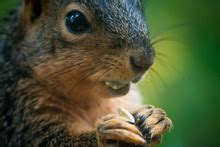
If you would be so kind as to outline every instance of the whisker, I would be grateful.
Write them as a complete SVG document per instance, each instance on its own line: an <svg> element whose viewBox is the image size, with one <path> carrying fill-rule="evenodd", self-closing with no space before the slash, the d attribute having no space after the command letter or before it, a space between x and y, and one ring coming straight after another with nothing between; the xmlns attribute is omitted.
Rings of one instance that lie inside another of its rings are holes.
<svg viewBox="0 0 220 147"><path fill-rule="evenodd" d="M180 23L182 24L178 24L167 27L162 29L157 32L156 33L156 34L151 37L151 41L152 40L156 39L159 35L166 33L173 30L181 28L182 27L184 27L188 24L186 23Z"/></svg>
<svg viewBox="0 0 220 147"><path fill-rule="evenodd" d="M76 68L81 64L85 63L87 61L80 61L82 62L72 64L72 65L65 67L57 71L45 76L43 79L46 79L52 77L50 78L54 78L51 76L58 74L59 72L63 72L65 70L70 68L74 66L76 66ZM70 57L74 58L72 57L75 57L71 55ZM55 77L57 77L56 75ZM90 54L91 56L91 53ZM69 60L69 59L68 58L68 60Z"/></svg>
<svg viewBox="0 0 220 147"><path fill-rule="evenodd" d="M84 66L79 67L81 68L77 67L78 69L82 69L88 67L92 66L91 65L92 64L88 64ZM90 68L83 71L76 73L79 74L80 74L80 75L87 72L88 71L92 70L90 69ZM98 62L92 63L95 65L101 61L96 61ZM73 78L71 77L66 80L64 82L69 80ZM74 71L72 70L68 72ZM94 67L90 67L92 68ZM62 75L62 74L61 73L61 75Z"/></svg>
<svg viewBox="0 0 220 147"><path fill-rule="evenodd" d="M60 73L53 78L60 76L61 76L67 73L74 71L76 68L78 70L86 68L91 66L91 64L87 64L83 66L78 66L75 68L69 70L65 72L61 71L61 73ZM85 73L91 70L92 66L91 68L89 68L80 72L76 72L78 73L76 74L83 75L83 73ZM72 79L77 79L73 76L71 76L71 77L64 80L62 81L65 82L70 81ZM100 62L98 61L94 63L92 64L96 64ZM53 88L55 88L59 87L59 85L58 85ZM73 66L75 66L74 64Z"/></svg>
<svg viewBox="0 0 220 147"><path fill-rule="evenodd" d="M88 96L89 97L94 88L95 89L97 87L97 83L101 81L102 81L103 78L105 74L106 74L111 71L111 68L107 67L105 69L106 71L105 72L100 75L102 76L98 76L100 77L96 79L98 80L94 83L94 87L93 85L92 87L89 91ZM107 69L108 69L108 70L107 71Z"/></svg>
<svg viewBox="0 0 220 147"><path fill-rule="evenodd" d="M168 58L170 57L166 54L159 52L156 51L156 57L159 56L167 58Z"/></svg>
<svg viewBox="0 0 220 147"><path fill-rule="evenodd" d="M92 75L97 72L96 70L92 70L92 71L87 73L86 75L81 78L80 78L78 82L75 83L77 84L74 84L70 90L69 91L68 93L67 91L67 96L71 96L70 95L76 86L78 86L78 84L79 84L83 81L85 80ZM88 71L91 70L90 68Z"/></svg>
<svg viewBox="0 0 220 147"><path fill-rule="evenodd" d="M55 78L59 76L74 70L74 69L79 68L77 67L84 63L86 62L84 61L82 62L68 66L55 72L44 77L43 79L50 79ZM66 71L64 70L69 69ZM60 73L61 71L61 75ZM73 67L75 68L72 68Z"/></svg>
<svg viewBox="0 0 220 147"><path fill-rule="evenodd" d="M77 73L77 74L82 75L84 74L82 73L86 73L91 70L92 67L90 67L90 65L89 63L88 65L82 66L80 68L81 69L88 67L89 67L91 68L89 68L87 69ZM75 77L72 77L68 78L62 81L65 82L72 80L70 79L75 79L73 80L77 79ZM74 71L74 69L72 70L70 70L67 72L66 73ZM55 88L59 87L59 85L55 86L57 87L53 87ZM63 75L63 74L62 72L59 76ZM97 62L93 64L99 63ZM80 69L79 68L79 67L76 68ZM64 72L64 74L65 74L65 73Z"/></svg>
<svg viewBox="0 0 220 147"><path fill-rule="evenodd" d="M153 85L151 86L155 88L152 88L152 90L156 95L157 91L156 93L157 87L157 86L154 74L153 72L149 72L148 75L148 81L146 82L149 82L149 85Z"/></svg>
<svg viewBox="0 0 220 147"><path fill-rule="evenodd" d="M157 64L157 63L161 65L166 68L168 67L166 66L168 65L164 64L168 62L163 62L163 60L162 60L158 58L157 57L155 64Z"/></svg>
<svg viewBox="0 0 220 147"><path fill-rule="evenodd" d="M157 75L162 82L165 87L168 87L164 80L157 71L153 68L151 68L152 72Z"/></svg>
<svg viewBox="0 0 220 147"><path fill-rule="evenodd" d="M90 72L88 73L84 76L75 84L74 85L67 94L68 95L73 91L75 87L83 81L85 80L92 75L98 71L100 71L100 69L98 69L92 70L94 68L92 67L91 66L92 69L88 69L93 71ZM101 68L102 70L102 67Z"/></svg>
<svg viewBox="0 0 220 147"><path fill-rule="evenodd" d="M177 73L179 74L177 75L182 75L179 69L172 64L171 63L167 64L163 64L166 63L170 62L168 61L166 61L164 60L159 58L157 59L159 64L162 64L167 67L171 67L169 68L171 69Z"/></svg>
<svg viewBox="0 0 220 147"><path fill-rule="evenodd" d="M153 46L159 43L166 41L176 41L176 39L171 37L162 37L162 38L155 40L151 42L151 46Z"/></svg>

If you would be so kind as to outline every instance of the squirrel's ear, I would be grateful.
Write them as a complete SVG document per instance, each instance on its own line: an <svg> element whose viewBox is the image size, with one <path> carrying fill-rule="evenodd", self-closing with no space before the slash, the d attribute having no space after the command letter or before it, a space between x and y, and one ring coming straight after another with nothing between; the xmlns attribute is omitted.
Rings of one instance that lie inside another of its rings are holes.
<svg viewBox="0 0 220 147"><path fill-rule="evenodd" d="M43 10L46 6L49 0L24 0L23 13L24 13L23 15L27 21L31 21L32 22L39 17L40 17Z"/></svg>

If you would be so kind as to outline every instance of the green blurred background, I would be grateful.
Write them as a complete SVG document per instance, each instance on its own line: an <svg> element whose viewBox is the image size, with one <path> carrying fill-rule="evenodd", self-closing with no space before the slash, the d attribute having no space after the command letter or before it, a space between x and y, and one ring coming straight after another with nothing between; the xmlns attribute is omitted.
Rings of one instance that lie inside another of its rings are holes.
<svg viewBox="0 0 220 147"><path fill-rule="evenodd" d="M149 73L146 79L140 85L146 103L149 103L165 109L173 121L174 127L170 132L165 134L161 147L216 147L220 146L220 59L220 1L216 0L168 0L143 0L145 13L153 42L158 42L154 44L157 54L156 62L153 68ZM0 5L0 17L3 18L7 14L9 10L16 6L19 0L1 0ZM1 23L1 30L4 23Z"/></svg>

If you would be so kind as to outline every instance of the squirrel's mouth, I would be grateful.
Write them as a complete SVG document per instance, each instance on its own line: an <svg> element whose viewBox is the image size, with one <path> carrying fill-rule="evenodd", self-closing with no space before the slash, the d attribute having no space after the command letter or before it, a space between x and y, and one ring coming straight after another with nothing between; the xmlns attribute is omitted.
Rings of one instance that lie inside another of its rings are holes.
<svg viewBox="0 0 220 147"><path fill-rule="evenodd" d="M129 81L118 81L108 80L104 80L102 83L104 86L105 87L112 92L114 92L114 94L118 94L122 95L127 94L130 88L130 86L132 83L136 83L140 81L141 79L141 77L137 77L136 79Z"/></svg>
<svg viewBox="0 0 220 147"><path fill-rule="evenodd" d="M110 81L104 81L104 83L103 84L107 87L111 88L113 90L117 90L121 89L125 87L128 87L130 84L130 82L124 82Z"/></svg>
<svg viewBox="0 0 220 147"><path fill-rule="evenodd" d="M105 80L107 81L103 81L102 83L104 87L105 87L107 91L111 93L112 96L117 95L115 96L123 95L127 94L130 88L130 86L131 82L127 81L115 81Z"/></svg>

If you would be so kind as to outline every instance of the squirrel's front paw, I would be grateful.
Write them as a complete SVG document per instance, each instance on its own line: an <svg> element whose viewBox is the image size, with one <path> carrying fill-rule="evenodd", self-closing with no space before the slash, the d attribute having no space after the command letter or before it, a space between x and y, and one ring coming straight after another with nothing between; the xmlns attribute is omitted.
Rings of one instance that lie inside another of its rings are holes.
<svg viewBox="0 0 220 147"><path fill-rule="evenodd" d="M108 144L110 144L115 141L117 142L128 143L138 145L142 145L146 143L144 139L143 138L142 134L139 130L135 125L135 124L130 123L129 120L126 119L120 116L114 114L110 114L101 118L97 123L97 128L96 132L98 141L100 147L108 146Z"/></svg>
<svg viewBox="0 0 220 147"><path fill-rule="evenodd" d="M134 115L136 121L136 125L142 133L144 137L144 138L147 142L147 144L157 144L161 142L162 133L168 130L172 127L172 122L167 116L166 118L166 113L162 110L149 105L150 106L144 106L137 111Z"/></svg>

